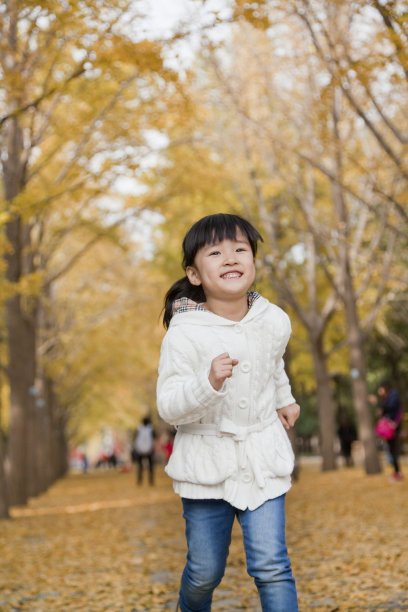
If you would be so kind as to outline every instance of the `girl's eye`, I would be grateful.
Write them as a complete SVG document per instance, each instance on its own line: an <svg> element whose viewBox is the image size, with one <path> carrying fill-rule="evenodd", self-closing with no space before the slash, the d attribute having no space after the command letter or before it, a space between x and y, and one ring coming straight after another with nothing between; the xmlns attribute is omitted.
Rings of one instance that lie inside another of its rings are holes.
<svg viewBox="0 0 408 612"><path fill-rule="evenodd" d="M246 250L245 248L241 247L240 247L235 250L238 252L245 252Z"/></svg>
<svg viewBox="0 0 408 612"><path fill-rule="evenodd" d="M217 255L221 252L217 251L212 251L211 253L210 251L210 256L213 255Z"/></svg>

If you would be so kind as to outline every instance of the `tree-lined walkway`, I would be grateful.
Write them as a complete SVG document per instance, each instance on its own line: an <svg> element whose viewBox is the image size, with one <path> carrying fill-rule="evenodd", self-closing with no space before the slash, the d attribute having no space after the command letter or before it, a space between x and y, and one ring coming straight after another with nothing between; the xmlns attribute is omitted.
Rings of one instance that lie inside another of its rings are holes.
<svg viewBox="0 0 408 612"><path fill-rule="evenodd" d="M183 526L179 499L173 494L169 480L160 470L155 488L135 486L134 475L110 471L70 477L58 483L46 494L30 503L28 508L12 509L13 521L0 521L0 610L7 612L20 610L47 611L65 610L84 611L174 611L177 594L177 585L185 554ZM305 467L288 497L287 506L288 545L298 583L301 611L408 610L407 566L408 519L408 481L390 485L385 474L368 477L358 468L323 474L310 467ZM239 527L235 526L227 572L214 600L213 610L258 612L256 592L246 573Z"/></svg>

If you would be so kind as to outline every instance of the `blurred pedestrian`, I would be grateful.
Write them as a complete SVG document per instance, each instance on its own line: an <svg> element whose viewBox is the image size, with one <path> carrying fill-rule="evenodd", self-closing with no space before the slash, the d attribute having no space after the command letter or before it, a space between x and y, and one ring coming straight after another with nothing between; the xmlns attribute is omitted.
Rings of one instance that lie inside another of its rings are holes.
<svg viewBox="0 0 408 612"><path fill-rule="evenodd" d="M154 483L154 441L155 433L149 417L145 417L142 422L137 431L132 450L132 456L136 462L137 476L137 483L141 486L143 478L143 468L145 463L147 463L149 472L149 482L152 486Z"/></svg>
<svg viewBox="0 0 408 612"><path fill-rule="evenodd" d="M352 444L356 439L356 430L354 425L351 420L348 416L344 416L340 421L338 429L338 435L340 442L341 453L345 461L345 465L350 468L353 464L353 461L351 452L352 448Z"/></svg>
<svg viewBox="0 0 408 612"><path fill-rule="evenodd" d="M388 436L383 438L387 444L389 453L394 470L394 472L390 478L391 483L401 481L403 477L400 471L399 459L400 443L400 435L402 415L402 404L397 389L393 387L388 380L384 380L380 384L377 390L378 400L378 415L380 420L385 419L389 426L390 432Z"/></svg>
<svg viewBox="0 0 408 612"><path fill-rule="evenodd" d="M88 457L87 456L85 452L83 453L82 454L82 469L83 473L87 473L89 465Z"/></svg>

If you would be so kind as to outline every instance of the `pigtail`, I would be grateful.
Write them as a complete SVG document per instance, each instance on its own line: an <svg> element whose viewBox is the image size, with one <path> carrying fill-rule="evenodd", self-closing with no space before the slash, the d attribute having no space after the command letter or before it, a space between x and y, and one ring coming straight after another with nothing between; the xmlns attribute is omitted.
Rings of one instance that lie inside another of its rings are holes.
<svg viewBox="0 0 408 612"><path fill-rule="evenodd" d="M166 294L164 304L163 326L168 329L173 314L172 310L173 302L179 298L186 297L198 303L203 302L206 300L204 292L201 285L197 286L191 284L187 276L185 276L174 283L170 288Z"/></svg>

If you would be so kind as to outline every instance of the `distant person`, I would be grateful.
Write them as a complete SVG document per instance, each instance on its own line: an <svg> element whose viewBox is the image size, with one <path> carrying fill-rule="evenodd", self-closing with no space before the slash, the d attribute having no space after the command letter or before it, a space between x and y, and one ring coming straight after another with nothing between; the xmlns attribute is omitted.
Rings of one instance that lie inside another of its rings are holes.
<svg viewBox="0 0 408 612"><path fill-rule="evenodd" d="M400 435L402 414L402 404L397 389L393 387L388 380L384 380L380 384L377 390L379 408L378 412L378 416L387 418L391 423L394 432L391 438L385 440L387 444L394 472L390 478L391 483L401 481L403 477L400 471L399 458Z"/></svg>
<svg viewBox="0 0 408 612"><path fill-rule="evenodd" d="M135 459L137 472L137 481L139 485L142 484L143 476L143 468L145 463L148 463L149 477L149 481L152 486L154 482L154 430L149 417L145 417L142 422L137 431L132 450L134 459Z"/></svg>
<svg viewBox="0 0 408 612"><path fill-rule="evenodd" d="M290 319L284 311L250 288L255 280L255 257L260 234L248 221L236 215L216 214L202 218L191 227L183 241L185 277L173 284L166 295L163 323L168 330L161 347L157 395L159 413L164 420L177 428L175 443L166 471L173 479L174 491L182 497L188 551L187 560L181 580L178 609L182 612L209 611L214 591L224 575L234 520L238 520L242 528L248 573L254 578L264 611L298 612L298 606L295 582L285 541L285 496L291 485L294 455L286 430L294 426L300 410L293 396L282 358L291 333Z"/></svg>
<svg viewBox="0 0 408 612"><path fill-rule="evenodd" d="M81 454L82 464L82 471L83 473L87 473L89 467L89 463L88 458L85 452Z"/></svg>
<svg viewBox="0 0 408 612"><path fill-rule="evenodd" d="M340 442L341 454L345 461L345 465L350 468L353 464L352 453L352 444L356 439L356 430L350 418L346 416L341 419L338 429L338 435Z"/></svg>

